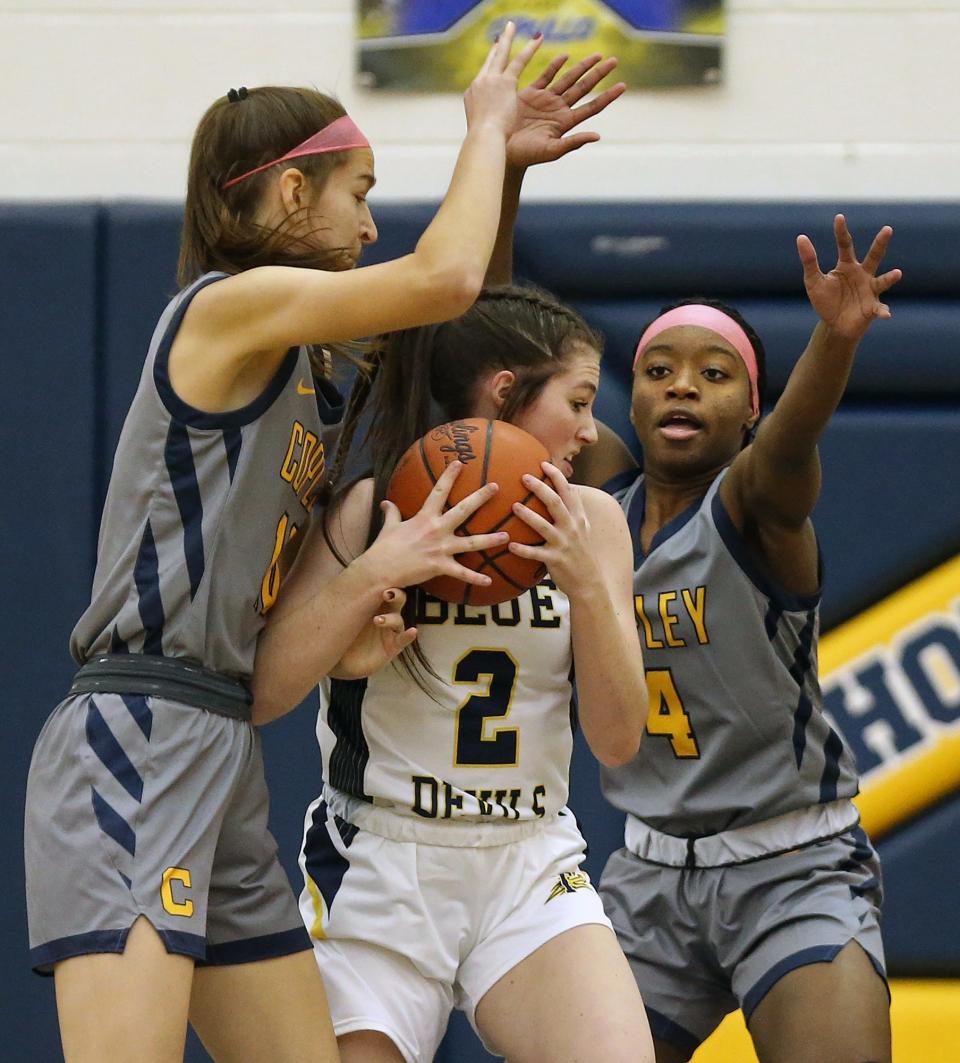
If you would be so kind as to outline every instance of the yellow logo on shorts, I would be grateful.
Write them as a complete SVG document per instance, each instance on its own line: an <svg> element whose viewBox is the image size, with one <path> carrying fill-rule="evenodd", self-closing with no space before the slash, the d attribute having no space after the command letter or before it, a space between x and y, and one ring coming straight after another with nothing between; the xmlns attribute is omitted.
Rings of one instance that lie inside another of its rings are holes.
<svg viewBox="0 0 960 1063"><path fill-rule="evenodd" d="M192 917L194 910L194 902L188 898L179 903L174 897L171 882L176 881L185 889L190 889L192 884L190 871L184 868L170 867L163 872L160 892L164 910L169 914L184 917Z"/></svg>
<svg viewBox="0 0 960 1063"><path fill-rule="evenodd" d="M592 888L589 878L585 873L578 871L560 873L557 882L546 899L545 904L562 895L576 892L578 890Z"/></svg>

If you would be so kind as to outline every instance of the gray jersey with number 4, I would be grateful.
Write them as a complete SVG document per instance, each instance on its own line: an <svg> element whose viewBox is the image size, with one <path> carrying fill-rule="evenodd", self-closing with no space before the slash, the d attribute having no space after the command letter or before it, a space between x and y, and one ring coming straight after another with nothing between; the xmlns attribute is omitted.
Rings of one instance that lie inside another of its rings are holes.
<svg viewBox="0 0 960 1063"><path fill-rule="evenodd" d="M635 552L634 597L650 695L648 723L638 755L624 768L602 769L603 791L612 804L669 835L698 836L757 822L803 807L856 794L857 778L850 752L823 713L817 674L819 596L802 597L785 591L766 573L733 524L718 494L725 471L718 476L704 496L657 533L646 556L639 542L645 503L644 476L608 485L628 516Z"/></svg>
<svg viewBox="0 0 960 1063"><path fill-rule="evenodd" d="M246 677L251 675L257 636L299 544L324 471L326 453L341 415L335 388L318 396L306 347L291 348L263 392L246 407L225 413L204 413L181 400L169 385L169 351L192 298L203 288L224 278L224 273L207 274L178 294L165 309L154 333L140 382L120 437L101 524L92 600L73 632L70 649L78 664L104 652L130 652L189 658L225 674Z"/></svg>

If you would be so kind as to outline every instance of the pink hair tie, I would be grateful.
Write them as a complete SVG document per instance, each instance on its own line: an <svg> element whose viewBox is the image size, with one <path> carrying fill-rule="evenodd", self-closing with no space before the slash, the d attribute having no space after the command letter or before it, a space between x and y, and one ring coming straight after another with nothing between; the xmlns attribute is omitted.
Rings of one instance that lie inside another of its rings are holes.
<svg viewBox="0 0 960 1063"><path fill-rule="evenodd" d="M221 187L225 190L246 179L280 163L301 157L360 148L369 148L370 144L364 135L349 116L343 115L280 157L246 172L225 182Z"/></svg>
<svg viewBox="0 0 960 1063"><path fill-rule="evenodd" d="M657 335L670 328L685 325L693 325L707 329L717 334L733 346L741 358L747 370L751 389L752 410L755 415L760 413L757 358L755 350L746 333L738 323L721 310L701 304L687 304L670 310L654 320L643 333L637 346L633 367L635 372L642 353Z"/></svg>

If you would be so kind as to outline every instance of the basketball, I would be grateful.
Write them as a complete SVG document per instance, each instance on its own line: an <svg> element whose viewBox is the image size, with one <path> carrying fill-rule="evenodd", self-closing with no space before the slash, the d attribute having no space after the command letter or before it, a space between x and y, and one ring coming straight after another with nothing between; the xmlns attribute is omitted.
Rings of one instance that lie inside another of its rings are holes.
<svg viewBox="0 0 960 1063"><path fill-rule="evenodd" d="M410 447L398 463L387 489L387 498L394 502L405 520L416 514L445 468L456 459L464 465L448 499L448 508L490 481L499 484L499 492L476 511L458 530L458 534L480 534L507 530L512 541L538 546L543 541L532 528L513 514L511 505L518 500L549 520L549 515L541 501L523 486L521 478L525 472L545 480L541 462L550 458L546 448L532 435L505 421L476 418L453 421L432 429ZM450 576L435 577L422 585L429 594L452 603L490 605L508 601L538 583L545 573L543 564L511 554L506 545L492 550L458 555L458 561L468 568L489 575L493 582L487 587L474 586Z"/></svg>

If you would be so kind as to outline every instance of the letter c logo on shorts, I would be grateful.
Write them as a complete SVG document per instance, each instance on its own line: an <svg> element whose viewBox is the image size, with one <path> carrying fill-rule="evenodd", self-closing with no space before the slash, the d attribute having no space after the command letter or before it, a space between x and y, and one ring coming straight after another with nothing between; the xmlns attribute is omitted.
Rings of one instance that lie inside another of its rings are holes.
<svg viewBox="0 0 960 1063"><path fill-rule="evenodd" d="M194 909L194 902L190 898L178 903L174 896L171 882L180 882L185 889L190 889L192 880L189 870L183 868L169 867L162 874L161 897L164 910L171 915L186 917L192 916Z"/></svg>

